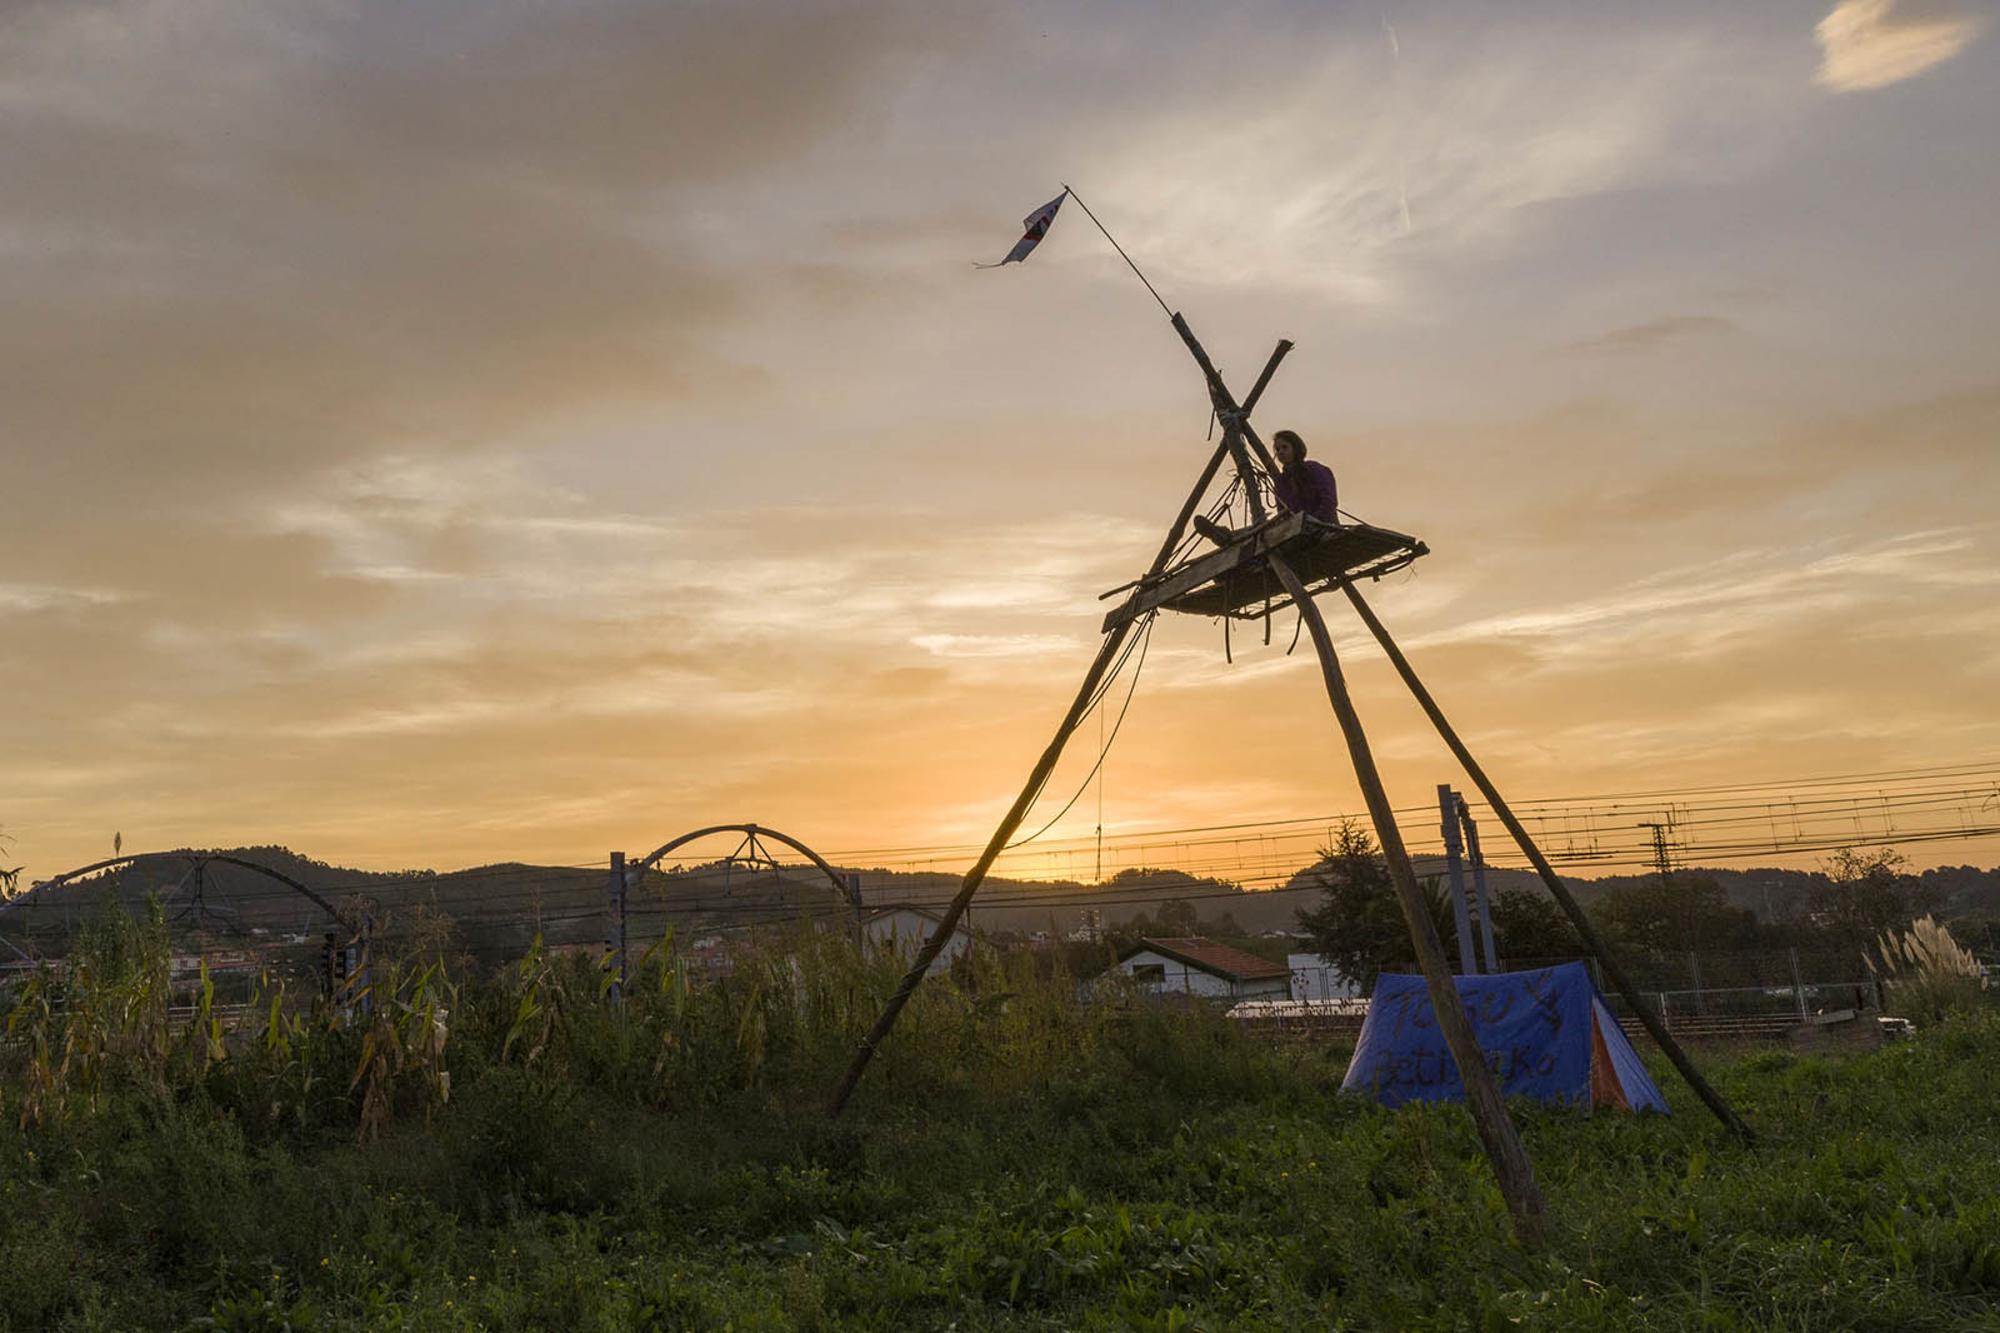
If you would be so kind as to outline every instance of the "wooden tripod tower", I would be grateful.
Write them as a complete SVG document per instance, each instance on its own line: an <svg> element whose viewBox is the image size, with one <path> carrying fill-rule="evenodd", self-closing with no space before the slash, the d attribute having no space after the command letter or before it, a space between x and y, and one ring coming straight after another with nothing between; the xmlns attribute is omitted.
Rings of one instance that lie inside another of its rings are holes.
<svg viewBox="0 0 2000 1333"><path fill-rule="evenodd" d="M1292 344L1280 340L1247 398L1236 400L1180 313L1171 322L1202 371L1223 435L1145 574L1122 590L1127 597L1104 620L1104 640L1068 710L1023 788L856 1054L833 1097L832 1112L840 1113L875 1051L950 936L994 861L1021 823L1134 626L1156 609L1251 620L1295 604L1317 649L1328 697L1349 751L1379 844L1399 899L1439 1025L1459 1070L1475 1123L1523 1243L1539 1243L1542 1205L1533 1171L1461 1005L1441 941L1430 919L1333 644L1313 597L1337 587L1344 593L1443 738L1534 867L1616 989L1692 1089L1728 1128L1748 1140L1751 1131L1713 1090L1630 984L1582 909L1457 734L1355 584L1400 568L1427 553L1424 543L1403 534L1359 524L1326 524L1301 515L1267 516L1259 484L1278 470L1248 417ZM1251 524L1224 546L1176 565L1170 564L1190 521L1225 461L1232 462L1250 508Z"/></svg>

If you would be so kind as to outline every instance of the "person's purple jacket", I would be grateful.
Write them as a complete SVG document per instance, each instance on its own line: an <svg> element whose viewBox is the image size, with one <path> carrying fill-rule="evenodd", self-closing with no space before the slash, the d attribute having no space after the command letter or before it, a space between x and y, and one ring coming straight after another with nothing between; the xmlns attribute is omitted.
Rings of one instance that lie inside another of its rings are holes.
<svg viewBox="0 0 2000 1333"><path fill-rule="evenodd" d="M1335 479L1330 468L1309 458L1275 475L1275 490L1278 501L1288 512L1301 513L1328 523L1337 523L1337 491Z"/></svg>

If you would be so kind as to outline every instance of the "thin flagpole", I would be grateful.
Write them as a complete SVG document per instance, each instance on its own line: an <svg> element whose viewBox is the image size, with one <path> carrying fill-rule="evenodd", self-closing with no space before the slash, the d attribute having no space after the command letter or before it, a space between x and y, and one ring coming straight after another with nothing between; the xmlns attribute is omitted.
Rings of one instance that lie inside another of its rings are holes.
<svg viewBox="0 0 2000 1333"><path fill-rule="evenodd" d="M1136 264L1072 187L1062 182L1064 189L1081 207L1139 279L1170 319L1174 313Z"/></svg>

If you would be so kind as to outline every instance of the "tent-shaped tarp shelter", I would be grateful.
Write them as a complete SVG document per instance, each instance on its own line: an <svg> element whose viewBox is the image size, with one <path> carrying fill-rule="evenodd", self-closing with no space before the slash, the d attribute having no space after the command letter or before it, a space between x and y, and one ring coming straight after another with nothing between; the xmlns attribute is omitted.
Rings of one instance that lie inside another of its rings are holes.
<svg viewBox="0 0 2000 1333"><path fill-rule="evenodd" d="M1583 962L1536 970L1454 978L1462 1004L1503 1093L1589 1106L1667 1112L1665 1101L1592 981ZM1464 1100L1463 1082L1439 1029L1424 979L1419 975L1387 974L1380 976L1342 1088L1371 1094L1389 1107L1413 1100Z"/></svg>

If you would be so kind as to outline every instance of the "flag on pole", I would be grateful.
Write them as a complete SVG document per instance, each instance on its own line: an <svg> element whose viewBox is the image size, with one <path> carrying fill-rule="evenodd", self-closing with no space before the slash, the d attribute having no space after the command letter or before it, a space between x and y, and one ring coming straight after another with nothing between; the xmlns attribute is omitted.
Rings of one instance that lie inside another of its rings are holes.
<svg viewBox="0 0 2000 1333"><path fill-rule="evenodd" d="M1023 222L1024 233L1007 255L997 264L978 266L984 268L997 267L1009 262L1020 262L1028 256L1045 236L1060 206L1069 193L1066 189L1062 194L1029 215Z"/></svg>

